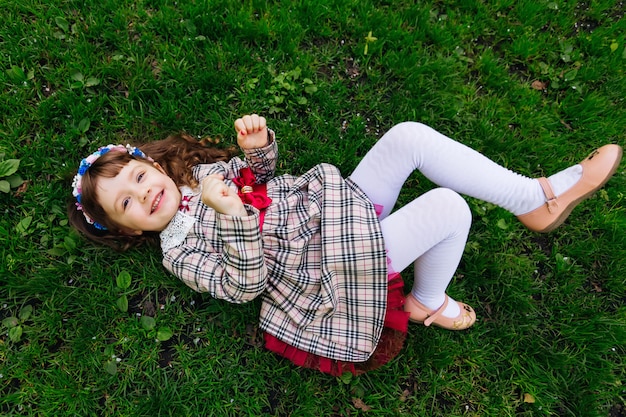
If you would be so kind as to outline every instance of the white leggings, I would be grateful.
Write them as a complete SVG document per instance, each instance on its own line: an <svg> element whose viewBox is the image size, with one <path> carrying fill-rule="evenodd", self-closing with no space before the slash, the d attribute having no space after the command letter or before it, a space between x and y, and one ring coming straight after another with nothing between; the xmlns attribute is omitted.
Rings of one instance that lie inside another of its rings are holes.
<svg viewBox="0 0 626 417"><path fill-rule="evenodd" d="M429 127L418 123L406 122L395 126L383 136L365 156L350 177L366 193L373 203L382 206L381 226L392 269L398 273L414 262L415 268L414 293L422 303L433 309L442 305L445 299L445 291L455 272L463 253L471 222L471 215L468 205L458 192L495 204L518 215L527 212L543 204L543 194L536 180L522 176L500 166L474 150L441 134ZM409 175L416 169L440 187L425 193L390 215L401 188Z"/></svg>

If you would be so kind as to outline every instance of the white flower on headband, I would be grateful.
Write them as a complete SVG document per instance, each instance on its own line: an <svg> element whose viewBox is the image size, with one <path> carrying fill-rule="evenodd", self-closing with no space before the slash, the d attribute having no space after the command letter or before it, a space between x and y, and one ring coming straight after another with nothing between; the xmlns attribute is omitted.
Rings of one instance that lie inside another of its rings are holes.
<svg viewBox="0 0 626 417"><path fill-rule="evenodd" d="M126 152L132 156L147 159L151 161L153 160L148 157L138 148L127 144L126 146L120 144L116 145L110 144L109 145L102 147L81 161L78 171L73 180L72 185L73 190L72 194L77 200L76 204L77 210L82 211L86 221L97 229L102 230L107 230L106 227L96 222L92 219L84 212L81 200L82 194L82 179L84 175L96 160L110 151L117 151Z"/></svg>

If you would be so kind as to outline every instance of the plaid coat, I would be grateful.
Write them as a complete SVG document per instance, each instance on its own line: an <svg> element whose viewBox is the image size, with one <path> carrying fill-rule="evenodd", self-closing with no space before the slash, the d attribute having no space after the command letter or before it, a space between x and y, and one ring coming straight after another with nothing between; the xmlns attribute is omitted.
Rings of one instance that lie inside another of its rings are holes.
<svg viewBox="0 0 626 417"><path fill-rule="evenodd" d="M165 267L193 289L233 303L243 303L261 296L260 329L301 350L336 360L359 362L367 360L376 347L384 324L387 290L387 270L385 249L378 219L372 204L354 182L342 178L337 168L326 163L316 166L300 177L285 175L274 177L277 149L272 133L270 143L264 148L244 151L246 159L234 158L230 161L196 166L193 173L200 182L206 175L218 173L224 175L226 183L236 188L231 180L238 176L241 168L249 166L255 175L257 183L267 183L267 194L273 202L266 210L262 233L259 229L259 213L256 208L246 205L249 217L235 217L217 213L202 203L199 193L190 199L187 214L177 216L161 235Z"/></svg>

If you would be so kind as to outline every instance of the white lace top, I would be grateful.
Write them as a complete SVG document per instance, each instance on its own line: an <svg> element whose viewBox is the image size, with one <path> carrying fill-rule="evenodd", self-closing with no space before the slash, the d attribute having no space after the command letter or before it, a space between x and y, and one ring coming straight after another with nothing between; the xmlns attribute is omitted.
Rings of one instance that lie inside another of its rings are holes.
<svg viewBox="0 0 626 417"><path fill-rule="evenodd" d="M194 217L184 213L183 208L186 207L185 198L198 197L201 193L201 187L193 190L190 187L184 186L180 188L182 198L181 209L176 214L165 229L160 234L160 238L162 250L166 251L180 245L184 240L196 221Z"/></svg>

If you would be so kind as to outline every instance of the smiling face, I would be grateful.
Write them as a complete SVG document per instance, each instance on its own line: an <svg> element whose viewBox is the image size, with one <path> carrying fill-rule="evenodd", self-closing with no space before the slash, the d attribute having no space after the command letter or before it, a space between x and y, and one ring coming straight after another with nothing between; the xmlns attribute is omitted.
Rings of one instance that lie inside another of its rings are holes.
<svg viewBox="0 0 626 417"><path fill-rule="evenodd" d="M99 178L97 182L96 195L97 200L109 218L113 221L127 234L140 234L145 231L162 231L172 219L178 210L181 199L180 191L174 182L162 169L157 163L153 164L131 159L116 176L109 178Z"/></svg>

